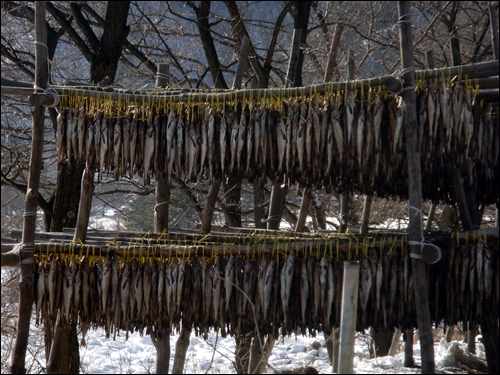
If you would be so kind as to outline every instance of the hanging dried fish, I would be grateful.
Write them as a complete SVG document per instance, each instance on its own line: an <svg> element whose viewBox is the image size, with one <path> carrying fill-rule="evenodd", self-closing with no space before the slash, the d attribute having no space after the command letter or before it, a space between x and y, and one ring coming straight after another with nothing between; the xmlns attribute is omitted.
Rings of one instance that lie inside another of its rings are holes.
<svg viewBox="0 0 500 375"><path fill-rule="evenodd" d="M173 168L175 159L175 141L177 133L177 110L174 108L172 108L168 116L167 127L167 155L168 175L171 176ZM181 128L183 128L183 124L181 124Z"/></svg>
<svg viewBox="0 0 500 375"><path fill-rule="evenodd" d="M361 307L363 312L363 322L366 323L366 319L367 313L366 309L368 302L372 285L372 277L371 268L369 263L367 259L362 259L361 262L360 272L361 280L361 288L360 290L362 299L360 299L361 303Z"/></svg>
<svg viewBox="0 0 500 375"><path fill-rule="evenodd" d="M99 170L98 176L98 180L100 180L100 169L101 161L100 163L101 135L101 125L103 117L103 112L97 109L94 113L94 133L93 137L95 154L95 169Z"/></svg>
<svg viewBox="0 0 500 375"><path fill-rule="evenodd" d="M107 122L107 130L108 150L106 164L106 168L109 172L113 167L114 169L114 132L115 124L117 120L114 118L112 113L109 113L109 116Z"/></svg>
<svg viewBox="0 0 500 375"><path fill-rule="evenodd" d="M208 145L208 160L209 174L209 178L212 179L214 175L215 165L214 159L215 155L215 120L216 113L214 109L210 107L209 114L208 127L207 131Z"/></svg>
<svg viewBox="0 0 500 375"><path fill-rule="evenodd" d="M163 311L163 310L165 303L165 275L166 265L165 261L163 261L159 263L158 277L158 289L157 293L158 307L158 313L161 319Z"/></svg>
<svg viewBox="0 0 500 375"><path fill-rule="evenodd" d="M168 314L169 320L172 320L173 311L175 306L173 300L173 288L172 271L173 267L174 266L169 263L167 263L165 267L165 294L167 314Z"/></svg>
<svg viewBox="0 0 500 375"><path fill-rule="evenodd" d="M238 120L238 116L235 115L232 120L230 125L228 123L228 132L230 147L229 173L237 173L235 170L235 162L237 157L238 139L238 128L239 124Z"/></svg>
<svg viewBox="0 0 500 375"><path fill-rule="evenodd" d="M72 306L73 308L71 312L71 318L72 322L76 324L78 317L78 312L80 311L81 301L82 282L83 272L81 271L81 267L77 267L76 260L75 262L71 262L72 272L74 276L73 281L73 299Z"/></svg>
<svg viewBox="0 0 500 375"><path fill-rule="evenodd" d="M377 311L381 311L382 307L381 299L382 299L381 295L383 291L382 290L382 285L384 269L383 264L383 257L379 258L377 266L376 279L376 309Z"/></svg>
<svg viewBox="0 0 500 375"><path fill-rule="evenodd" d="M114 140L113 144L114 160L114 175L116 181L122 177L122 168L121 170L122 163L121 159L122 149L122 121L120 118L116 120L114 127Z"/></svg>
<svg viewBox="0 0 500 375"><path fill-rule="evenodd" d="M306 168L311 169L311 162L313 159L313 155L312 157L313 152L314 140L313 141L314 136L313 132L314 128L313 117L313 108L310 102L308 107L306 102L307 112L306 123L305 138L305 164Z"/></svg>
<svg viewBox="0 0 500 375"><path fill-rule="evenodd" d="M301 309L301 313L302 331L305 332L306 322L306 314L307 302L309 295L309 287L307 269L307 263L305 262L301 264L300 287L300 291Z"/></svg>
<svg viewBox="0 0 500 375"><path fill-rule="evenodd" d="M466 88L464 94L462 111L463 117L463 126L466 143L465 155L468 156L469 154L469 150L474 131L474 116L472 110L472 105L470 93L470 90Z"/></svg>
<svg viewBox="0 0 500 375"><path fill-rule="evenodd" d="M257 286L260 305L261 309L260 308L261 316L265 315L264 314L264 293L266 277L267 261L266 256L267 255L263 254L259 262L257 273Z"/></svg>
<svg viewBox="0 0 500 375"><path fill-rule="evenodd" d="M90 298L91 294L90 289L90 277L91 269L85 256L84 256L80 263L80 268L82 276L82 284L81 291L82 289L81 304L82 308L80 326L82 333L81 345L86 347L85 337L88 329L90 318Z"/></svg>
<svg viewBox="0 0 500 375"><path fill-rule="evenodd" d="M139 114L137 108L134 112L132 120L130 124L130 156L129 175L132 176L135 170L135 164L137 147L138 139L138 116Z"/></svg>
<svg viewBox="0 0 500 375"><path fill-rule="evenodd" d="M358 167L360 170L362 166L363 152L363 141L365 137L365 124L366 120L365 117L365 112L364 108L360 108L359 110L357 126L356 129L357 133L356 144L358 159Z"/></svg>
<svg viewBox="0 0 500 375"><path fill-rule="evenodd" d="M353 136L354 128L354 121L355 99L355 95L353 91L349 91L347 98L346 112L347 120L347 144L346 149L350 149L351 144L351 140Z"/></svg>
<svg viewBox="0 0 500 375"><path fill-rule="evenodd" d="M257 279L257 264L255 259L250 260L248 258L245 263L244 278L244 286L243 290L246 295L250 300L250 301L254 300L255 288L256 283ZM244 297L243 302L243 312L246 316L247 310L248 299Z"/></svg>
<svg viewBox="0 0 500 375"><path fill-rule="evenodd" d="M205 271L205 282L203 294L204 298L204 314L205 316L204 323L206 327L212 320L212 304L216 305L213 296L214 289L216 289L215 284L217 280L214 280L215 272L214 266L208 264ZM220 297L220 278L219 281L219 285L218 289L219 293L219 299ZM208 327L205 328L208 330Z"/></svg>
<svg viewBox="0 0 500 375"><path fill-rule="evenodd" d="M185 119L186 113L186 109L184 104L183 104L179 113L177 123L176 130L177 152L176 158L177 162L177 173L179 176L184 166L185 159L187 159L187 155L185 151L185 138L186 128L185 124L186 118ZM172 170L168 169L168 175L170 176ZM162 124L163 127L163 121ZM168 142L167 145L168 148Z"/></svg>
<svg viewBox="0 0 500 375"><path fill-rule="evenodd" d="M326 314L324 318L323 326L325 327L324 331L329 332L331 327L330 322L331 315L334 298L334 288L335 290L334 281L334 273L332 263L328 261L327 270L326 296L325 304L326 308L324 309Z"/></svg>
<svg viewBox="0 0 500 375"><path fill-rule="evenodd" d="M36 277L37 275L36 282L36 297L35 301L36 311L36 326L40 325L39 324L40 311L42 310L42 303L43 305L46 289L45 285L46 283L46 275L43 262L40 262L37 270Z"/></svg>
<svg viewBox="0 0 500 375"><path fill-rule="evenodd" d="M225 290L226 294L225 296L226 300L225 307L226 315L229 311L230 302L233 288L233 287L235 272L235 257L231 254L227 263L225 271L225 276L224 280L225 284Z"/></svg>
<svg viewBox="0 0 500 375"><path fill-rule="evenodd" d="M446 138L444 144L448 144L448 138L452 138L450 136L451 128L450 130L451 125L450 121L452 116L450 109L451 100L450 95L447 89L445 80L443 76L439 76L438 79L439 106L441 114L442 121L441 123L444 130L446 134L445 135Z"/></svg>
<svg viewBox="0 0 500 375"><path fill-rule="evenodd" d="M68 324L70 320L70 316L73 292L73 280L72 269L71 265L64 264L63 273L63 294L64 316L64 321ZM73 257L72 262L76 259Z"/></svg>
<svg viewBox="0 0 500 375"><path fill-rule="evenodd" d="M58 289L57 286L57 274L58 266L56 258L53 256L50 262L50 266L48 278L49 305L50 309L50 317L54 322L56 315L57 311L56 304L56 294Z"/></svg>
<svg viewBox="0 0 500 375"><path fill-rule="evenodd" d="M57 169L61 169L66 151L67 146L66 137L66 129L67 113L72 111L62 107L57 117L56 143L57 149Z"/></svg>
<svg viewBox="0 0 500 375"><path fill-rule="evenodd" d="M256 105L255 101L253 101L250 108L250 114L248 123L247 134L247 138L246 142L247 150L246 169L245 170L246 176L252 178L253 172L253 163L255 159L253 147L253 142L255 134L255 123L256 109Z"/></svg>
<svg viewBox="0 0 500 375"><path fill-rule="evenodd" d="M74 160L76 161L79 160L80 156L79 143L79 129L78 125L79 119L79 110L74 108L73 113L71 128L71 142Z"/></svg>
<svg viewBox="0 0 500 375"><path fill-rule="evenodd" d="M120 284L120 292L121 310L123 318L120 326L125 326L126 335L126 339L128 339L129 324L130 318L130 308L129 310L130 302L130 298L131 276L131 262L127 261L122 272Z"/></svg>
<svg viewBox="0 0 500 375"><path fill-rule="evenodd" d="M189 164L188 175L188 179L193 179L197 174L198 164L199 146L199 142L200 134L197 128L199 124L198 107L194 105L193 110L192 120L188 127L188 136L186 140L188 146Z"/></svg>
<svg viewBox="0 0 500 375"><path fill-rule="evenodd" d="M179 314L181 310L181 304L184 288L184 282L186 274L186 263L184 259L180 262L178 269L178 277L176 287L177 288L176 293L177 300L176 303L176 309L177 307Z"/></svg>
<svg viewBox="0 0 500 375"><path fill-rule="evenodd" d="M154 126L152 122L148 120L147 125L145 137L144 150L144 185L150 185L150 176L152 165L154 161L154 155L155 149L154 145L155 137L155 131Z"/></svg>
<svg viewBox="0 0 500 375"><path fill-rule="evenodd" d="M314 283L313 285L314 289L313 312L313 321L315 325L319 324L318 314L321 310L322 305L321 302L325 299L322 299L322 294L320 280L321 276L322 268L319 261L315 259L314 266Z"/></svg>
<svg viewBox="0 0 500 375"><path fill-rule="evenodd" d="M132 259L130 270L129 291L129 310L130 312L129 319L126 326L127 333L132 330L131 325L136 322L137 318L137 305L135 293L135 285L137 277L139 267L136 259Z"/></svg>
<svg viewBox="0 0 500 375"><path fill-rule="evenodd" d="M381 141L381 131L382 117L384 106L383 94L378 94L376 100L375 104L373 108L373 117L374 139L375 145L374 149L375 153L381 152L382 148Z"/></svg>
<svg viewBox="0 0 500 375"><path fill-rule="evenodd" d="M451 106L452 108L453 120L451 128L454 128L456 132L457 141L460 141L460 137L462 133L462 116L461 114L463 107L464 91L465 87L464 83L459 82L455 85L455 89L453 94Z"/></svg>
<svg viewBox="0 0 500 375"><path fill-rule="evenodd" d="M126 113L125 118L124 116L122 123L123 129L122 140L123 138L122 145L122 173L124 174L130 171L131 165L130 161L131 133L131 123L133 120L131 113Z"/></svg>
<svg viewBox="0 0 500 375"><path fill-rule="evenodd" d="M257 146L259 146L258 150L259 158L259 163L257 164L261 170L266 170L266 157L268 145L267 138L267 133L268 123L267 125L268 117L268 110L267 106L263 105L260 109L260 114L258 123L259 127L259 133L260 135L258 139L256 136L256 141L258 140ZM257 121L256 126L257 128Z"/></svg>
<svg viewBox="0 0 500 375"><path fill-rule="evenodd" d="M106 316L108 311L107 308L107 303L109 290L111 286L112 266L112 257L108 254L104 263L102 270L102 305L103 311Z"/></svg>
<svg viewBox="0 0 500 375"><path fill-rule="evenodd" d="M220 148L221 156L220 154L222 176L225 176L226 166L226 157L228 146L229 148L228 141L228 130L232 124L232 120L234 115L232 111L228 106L226 108L220 123L220 131L219 140Z"/></svg>
<svg viewBox="0 0 500 375"><path fill-rule="evenodd" d="M220 269L220 263L216 263L215 265L214 263L214 276L212 293L213 297L213 301L214 319L215 323L217 324L219 316L218 315L219 307L221 303L222 280L223 280Z"/></svg>
<svg viewBox="0 0 500 375"><path fill-rule="evenodd" d="M86 116L85 109L81 106L79 113L77 126L78 130L78 154L74 156L79 160L85 160L85 148L86 126Z"/></svg>
<svg viewBox="0 0 500 375"><path fill-rule="evenodd" d="M86 164L89 169L94 170L95 157L94 134L95 134L94 127L94 116L88 116L85 121L87 122L86 126L85 149L85 155L84 159L86 160L87 164Z"/></svg>
<svg viewBox="0 0 500 375"><path fill-rule="evenodd" d="M287 107L285 102L283 100L282 105L282 112L283 116L279 116L278 120L277 135L278 164L278 174L281 175L286 172L286 162L285 162L287 142L286 126L286 122L283 117L287 112Z"/></svg>
<svg viewBox="0 0 500 375"><path fill-rule="evenodd" d="M282 268L280 276L280 284L281 298L284 316L285 327L287 327L288 318L289 312L288 301L289 301L292 283L294 270L295 256L294 250L291 250L285 263Z"/></svg>
<svg viewBox="0 0 500 375"><path fill-rule="evenodd" d="M205 116L202 121L201 124L201 130L200 163L200 175L204 175L203 174L205 170L205 164L207 163L208 155L208 107L206 107L205 110Z"/></svg>
<svg viewBox="0 0 500 375"><path fill-rule="evenodd" d="M418 97L418 129L419 133L418 142L418 149L421 154L425 154L425 150L424 148L426 143L424 140L428 142L429 137L424 137L426 126L427 118L427 114L426 97L424 92L421 92Z"/></svg>
<svg viewBox="0 0 500 375"><path fill-rule="evenodd" d="M264 311L263 317L265 321L267 318L272 289L274 272L276 264L276 262L273 258L267 267L265 276L264 289L264 301L263 308L264 306L263 313Z"/></svg>
<svg viewBox="0 0 500 375"><path fill-rule="evenodd" d="M260 125L261 109L259 105L255 104L253 108L253 119L254 141L254 160L253 158L254 165L258 168L261 164L260 143L262 136L261 131L262 129Z"/></svg>
<svg viewBox="0 0 500 375"><path fill-rule="evenodd" d="M66 145L65 149L67 155L68 163L71 163L71 159L73 147L72 145L73 125L74 109L69 108L66 113L65 130L65 141Z"/></svg>
<svg viewBox="0 0 500 375"><path fill-rule="evenodd" d="M490 248L482 242L483 253L483 284L482 286L484 290L483 293L483 307L484 305L488 306L491 305L491 297L494 277L493 272L493 254ZM482 241L482 239L478 240Z"/></svg>
<svg viewBox="0 0 500 375"><path fill-rule="evenodd" d="M117 309L119 310L120 305L117 305L117 300L121 297L119 292L120 288L119 278L120 274L120 261L118 257L114 257L112 260L111 269L111 284L110 288L111 294L111 305L112 306L108 307L109 313L107 316L109 318L113 318L116 327L118 321L114 319Z"/></svg>
<svg viewBox="0 0 500 375"><path fill-rule="evenodd" d="M134 278L135 279L134 290L136 311L135 320L137 322L142 322L143 310L143 283L144 285L143 276L144 265L137 267L137 272Z"/></svg>
<svg viewBox="0 0 500 375"><path fill-rule="evenodd" d="M304 172L304 157L306 142L307 120L307 106L304 100L301 105L300 117L299 118L297 131L296 144L297 155L299 167L298 172L300 174Z"/></svg>
<svg viewBox="0 0 500 375"><path fill-rule="evenodd" d="M99 160L100 164L99 165L99 174L98 172L99 181L101 181L102 172L104 171L107 165L108 151L109 144L108 143L108 120L105 116L101 122L101 128L100 139Z"/></svg>
<svg viewBox="0 0 500 375"><path fill-rule="evenodd" d="M135 158L135 171L138 175L143 178L144 168L145 146L147 125L143 119L140 120L138 120L137 127L137 140ZM144 118L148 115L143 112L142 117Z"/></svg>
<svg viewBox="0 0 500 375"><path fill-rule="evenodd" d="M147 260L143 265L143 301L142 316L142 320L145 324L149 324L151 316L150 315L151 296L152 284L152 268Z"/></svg>
<svg viewBox="0 0 500 375"><path fill-rule="evenodd" d="M248 105L245 105L244 109L243 109L238 127L238 137L236 158L236 162L238 174L244 174L244 166L242 160L245 144L246 146L246 141L248 125L249 117L249 110Z"/></svg>
<svg viewBox="0 0 500 375"><path fill-rule="evenodd" d="M396 126L394 131L394 135L393 154L395 157L396 152L401 153L402 151L401 147L403 132L404 106L404 102L402 97L398 97L397 102L397 119Z"/></svg>
<svg viewBox="0 0 500 375"><path fill-rule="evenodd" d="M160 301L158 298L158 289L159 273L159 269L158 260L154 259L151 266L152 271L151 274L151 289L150 306L151 318L152 324L156 326L160 325L158 318L159 305Z"/></svg>
<svg viewBox="0 0 500 375"><path fill-rule="evenodd" d="M340 122L340 115L338 109L332 110L330 115L331 121L331 125L328 129L329 135L331 131L330 128L333 128L333 133L334 139L333 143L335 143L337 151L338 159L338 164L340 167L343 163L344 149L344 136L342 128ZM333 155L333 149L331 154ZM330 147L333 148L333 145Z"/></svg>

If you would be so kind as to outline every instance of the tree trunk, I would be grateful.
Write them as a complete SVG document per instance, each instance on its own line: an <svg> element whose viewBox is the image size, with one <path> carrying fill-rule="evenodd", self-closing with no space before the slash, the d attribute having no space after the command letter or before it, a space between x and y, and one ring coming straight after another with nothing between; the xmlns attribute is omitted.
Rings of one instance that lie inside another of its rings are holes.
<svg viewBox="0 0 500 375"><path fill-rule="evenodd" d="M54 192L53 215L51 222L50 232L61 232L64 226L72 228L76 227L77 217L81 188L81 181L85 165L81 163L74 165L64 162L61 169L58 172L55 190Z"/></svg>
<svg viewBox="0 0 500 375"><path fill-rule="evenodd" d="M79 354L79 346L77 336L76 324L67 325L63 324L60 318L60 312L56 321L54 338L47 367L47 374L78 374L80 361Z"/></svg>
<svg viewBox="0 0 500 375"><path fill-rule="evenodd" d="M186 356L186 352L189 345L189 339L191 332L191 326L187 327L182 327L179 337L177 341L173 365L172 370L172 374L182 374L184 369L184 365Z"/></svg>
<svg viewBox="0 0 500 375"><path fill-rule="evenodd" d="M236 369L237 374L244 374L248 373L248 369L250 358L250 352L252 339L253 335L253 330L248 332L238 332L238 334L235 338L236 344L236 351L235 355Z"/></svg>
<svg viewBox="0 0 500 375"><path fill-rule="evenodd" d="M156 374L168 374L170 358L170 332L163 332L162 338L156 338L152 340L155 347L157 353L156 364Z"/></svg>

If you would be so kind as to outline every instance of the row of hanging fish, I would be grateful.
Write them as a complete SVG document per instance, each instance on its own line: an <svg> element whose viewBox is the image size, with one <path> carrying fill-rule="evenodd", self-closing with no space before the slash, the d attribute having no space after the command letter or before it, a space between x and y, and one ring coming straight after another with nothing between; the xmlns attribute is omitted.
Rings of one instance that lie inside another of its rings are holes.
<svg viewBox="0 0 500 375"><path fill-rule="evenodd" d="M166 111L116 110L112 113L95 110L63 108L58 117L56 137L59 166L66 159L71 162L84 161L102 177L102 173L112 173L116 179L136 174L143 177L144 184L150 184L152 175L176 176L191 181L201 178L225 178L230 175L243 177L251 181L261 177L275 178L283 174L288 182L345 189L356 189L363 193L372 193L376 187L379 196L399 195L405 197L408 190L406 184L407 169L404 124L404 103L401 97L370 90L365 91L342 93L325 97L304 98L282 102L281 108L273 108L253 102L249 104L224 105L220 110L207 105L178 105ZM498 181L499 139L498 119L493 116L488 106L483 107L473 91L460 82L447 86L443 78L436 89L431 79L427 90L420 90L417 97L418 147L422 161L422 181L439 181L439 191L433 183L423 185L424 199L446 199L449 192L442 180L449 178L446 173L450 166L458 166L466 179L483 182L487 189L492 189Z"/></svg>
<svg viewBox="0 0 500 375"><path fill-rule="evenodd" d="M329 331L334 327L339 327L343 272L343 261L327 256L317 257L310 254L301 260L292 249L286 258L264 255L257 259L231 255L210 261L205 258L152 260L139 264L136 259L126 261L116 256L108 255L104 261L89 262L85 257L79 262L74 257L66 262L51 256L37 266L34 286L36 322L55 322L58 314L63 323L78 323L83 333L83 345L88 328L105 327L108 337L136 331L160 337L184 325L193 325L198 333L206 333L211 328L220 328L223 335L254 330L257 323L261 335L282 326L286 333ZM429 300L431 317L435 323L455 324L460 321L471 323L479 322L483 308L499 309L499 259L497 246L486 246L480 239L474 245L465 245L443 249L443 260L429 268ZM410 258L387 254L389 250L369 248L366 258L360 258L357 322L356 330L360 331L371 326L385 329L417 327Z"/></svg>

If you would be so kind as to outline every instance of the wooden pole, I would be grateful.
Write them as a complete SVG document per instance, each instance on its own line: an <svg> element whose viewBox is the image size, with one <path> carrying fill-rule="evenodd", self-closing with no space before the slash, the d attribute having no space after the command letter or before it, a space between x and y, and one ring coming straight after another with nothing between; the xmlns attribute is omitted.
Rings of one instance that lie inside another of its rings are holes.
<svg viewBox="0 0 500 375"><path fill-rule="evenodd" d="M354 344L355 340L357 309L359 282L359 261L353 262L344 262L344 270L341 315L340 336L340 349L338 365L338 373L345 374L353 374Z"/></svg>
<svg viewBox="0 0 500 375"><path fill-rule="evenodd" d="M170 191L168 175L163 175L163 173L158 173L156 180L155 194L156 198L156 203L154 211L154 229L156 233L160 233L165 230L168 231L169 215L169 209ZM156 87L167 87L169 74L169 65L164 63L159 63L158 65L157 72Z"/></svg>
<svg viewBox="0 0 500 375"><path fill-rule="evenodd" d="M67 95L90 96L97 99L125 100L129 102L134 102L142 103L143 99L150 100L152 105L162 105L166 102L172 103L216 101L222 102L238 100L245 98L278 96L284 99L306 96L311 92L319 94L334 93L340 90L357 90L368 87L377 87L391 85L395 82L393 76L380 76L380 77L334 83L331 82L303 87L255 89L226 90L222 89L215 93L207 93L205 89L201 90L189 89L180 89L164 91L160 90L156 95L136 91L97 87L90 88L85 85L77 87L71 87L59 85L50 85L60 96L63 91ZM469 79L487 78L498 74L499 66L499 60L493 60L474 64L426 70L418 70L414 73L421 79L437 78L441 76L452 77L460 73L464 78L466 74ZM33 94L33 90L28 87L12 87L14 86L1 84L1 95L18 95L23 96L46 95L48 103L53 103L52 94ZM486 82L496 81L491 79ZM491 87L492 82L487 86Z"/></svg>
<svg viewBox="0 0 500 375"><path fill-rule="evenodd" d="M423 239L422 224L422 188L420 155L418 149L418 130L416 118L416 108L415 77L412 46L411 11L411 2L398 1L398 7L400 38L400 45L402 65L402 78L404 82L403 100L405 104L404 121L406 141L409 185L409 233L410 255L412 259L412 274L415 292L415 299L420 340L422 362L422 373L434 373L435 369L433 340L429 304L428 288L426 288L427 276L425 265L421 258L421 243Z"/></svg>
<svg viewBox="0 0 500 375"><path fill-rule="evenodd" d="M34 106L32 113L32 122L33 126L30 164L23 225L22 247L20 251L21 261L21 270L19 282L19 299L17 329L17 333L13 351L11 371L12 374L22 374L26 373L25 359L29 335L30 321L33 302L33 277L34 263L33 252L34 248L38 198L44 141L44 132L45 108L41 106ZM48 80L48 58L46 24L45 16L46 10L46 1L35 2L35 92L39 92L47 86Z"/></svg>

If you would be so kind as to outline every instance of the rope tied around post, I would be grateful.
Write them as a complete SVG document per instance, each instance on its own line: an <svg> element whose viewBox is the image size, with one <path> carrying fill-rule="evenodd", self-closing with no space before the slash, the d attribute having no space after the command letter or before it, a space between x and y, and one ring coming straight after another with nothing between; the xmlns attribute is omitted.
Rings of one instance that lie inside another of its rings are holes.
<svg viewBox="0 0 500 375"><path fill-rule="evenodd" d="M409 240L408 243L411 246L420 245L420 252L416 253L410 251L410 258L418 259L422 260L427 263L432 264L436 263L440 260L442 256L442 252L440 247L424 239L424 234L422 229L421 237L421 241ZM422 215L423 208L418 208L414 206L409 205L410 210L414 210L413 217L419 215L422 220L421 214ZM423 251L426 246L430 247L432 250L430 252L428 251L423 254ZM422 258L422 254L424 255Z"/></svg>

